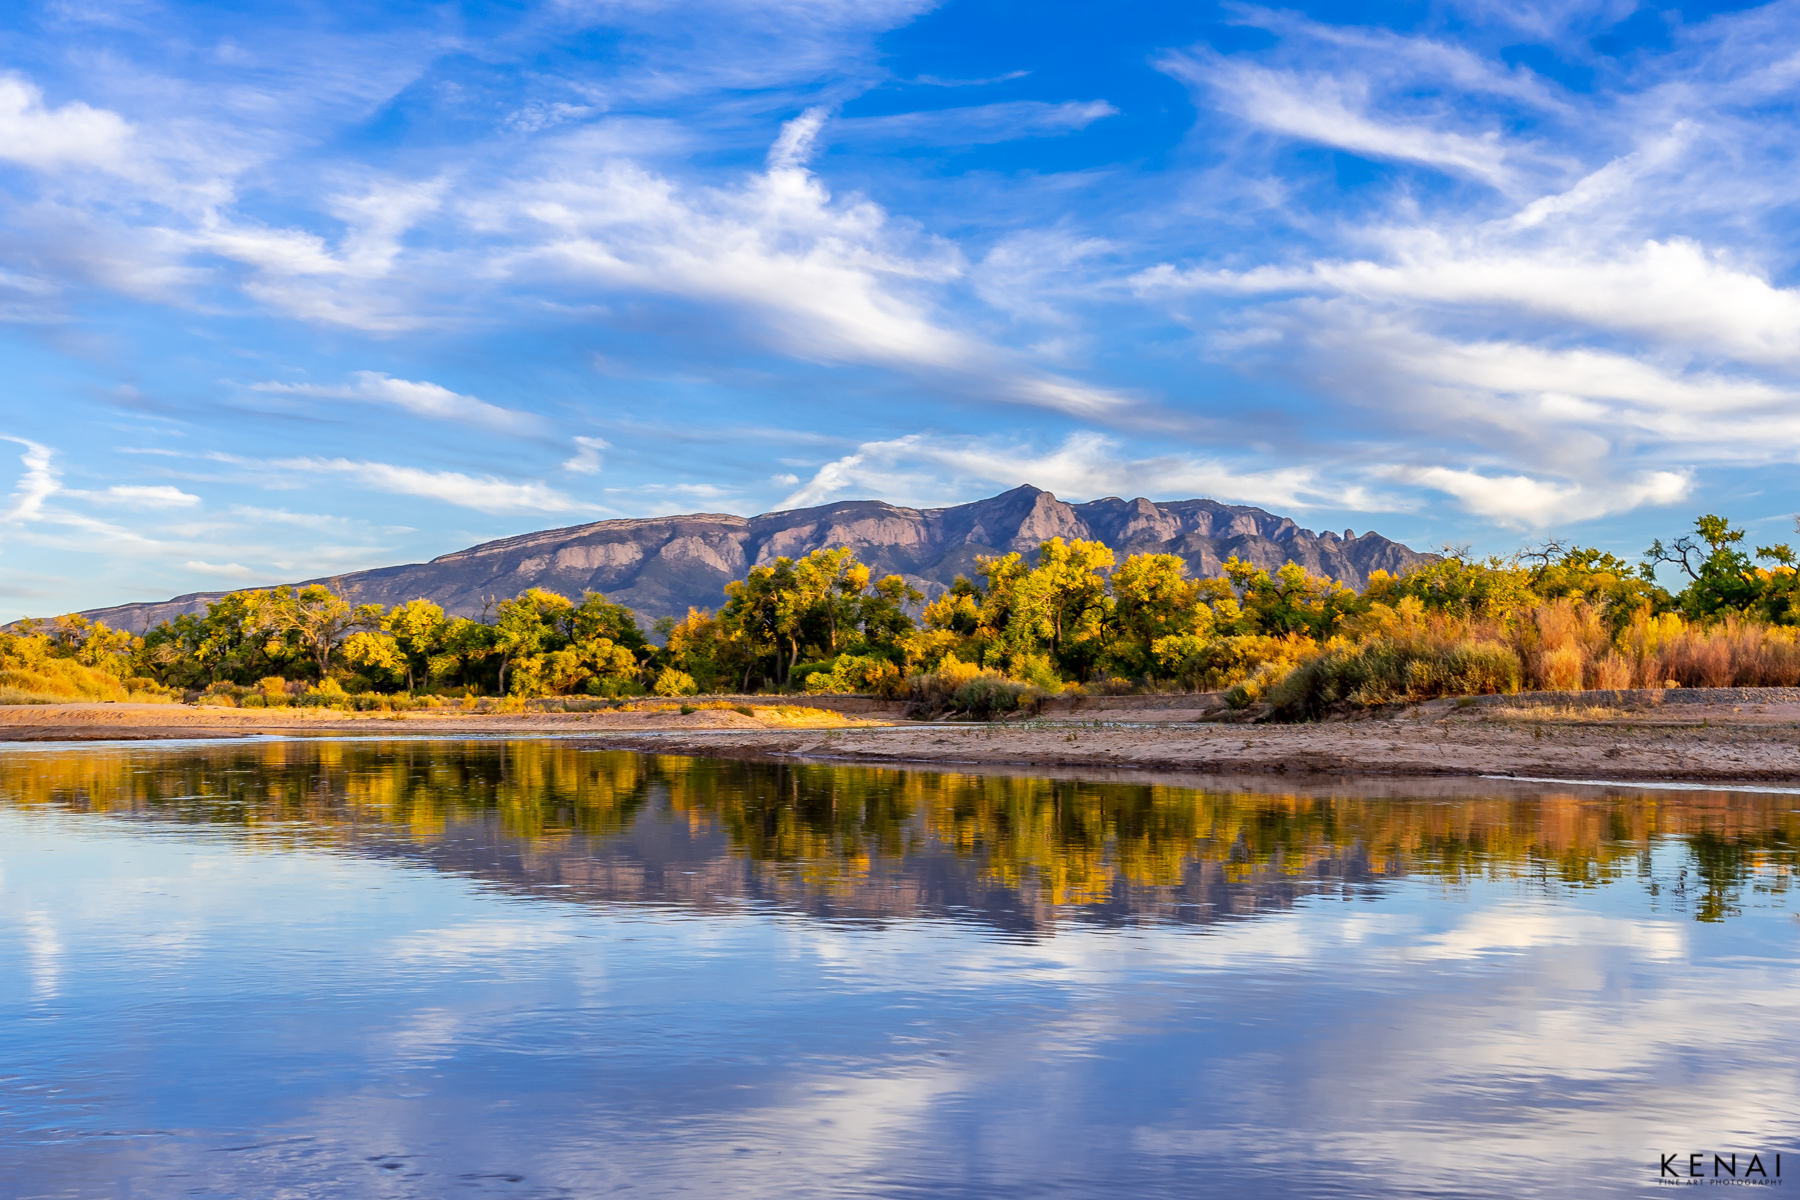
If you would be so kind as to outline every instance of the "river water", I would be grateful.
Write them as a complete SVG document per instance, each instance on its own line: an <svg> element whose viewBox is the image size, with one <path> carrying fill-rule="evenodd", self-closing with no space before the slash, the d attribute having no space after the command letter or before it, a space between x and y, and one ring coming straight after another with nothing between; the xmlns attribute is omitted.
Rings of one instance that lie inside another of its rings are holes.
<svg viewBox="0 0 1800 1200"><path fill-rule="evenodd" d="M0 1193L16 1197L937 1197L1636 1196L1676 1186L1783 1186L1800 1168L1800 932L1792 891L1800 795L1481 782L1355 783L1228 789L1199 777L1155 782L656 758L570 741L299 741L55 746L0 751Z"/></svg>

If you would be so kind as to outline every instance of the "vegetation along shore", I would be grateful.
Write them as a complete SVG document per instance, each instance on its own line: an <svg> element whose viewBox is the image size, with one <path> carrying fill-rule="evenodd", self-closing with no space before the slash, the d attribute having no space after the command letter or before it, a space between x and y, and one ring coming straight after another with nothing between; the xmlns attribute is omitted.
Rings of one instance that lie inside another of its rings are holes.
<svg viewBox="0 0 1800 1200"><path fill-rule="evenodd" d="M324 587L239 591L134 635L74 616L15 625L0 641L0 738L228 736L382 730L397 732L554 731L687 753L822 754L859 758L1251 770L1582 774L1615 778L1795 778L1796 694L1768 690L1670 696L1675 688L1787 689L1800 684L1800 593L1790 546L1750 547L1726 521L1707 515L1689 536L1654 545L1636 566L1600 551L1552 544L1502 560L1452 553L1397 578L1377 571L1360 591L1289 565L1274 572L1231 559L1218 579L1192 579L1175 555L1115 556L1100 543L1048 539L1035 557L990 556L930 603L897 576L875 579L847 548L776 560L727 585L720 607L658 622L648 637L631 611L594 592L576 600L536 589L493 603L481 619L450 617L426 598L383 608ZM992 737L886 724L1004 720ZM1655 582L1655 566L1673 564L1685 586L1673 592Z"/></svg>

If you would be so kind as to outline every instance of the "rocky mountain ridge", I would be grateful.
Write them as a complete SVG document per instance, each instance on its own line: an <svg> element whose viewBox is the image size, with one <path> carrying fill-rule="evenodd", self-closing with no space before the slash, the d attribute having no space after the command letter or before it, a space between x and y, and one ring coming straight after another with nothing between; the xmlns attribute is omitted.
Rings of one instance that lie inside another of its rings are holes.
<svg viewBox="0 0 1800 1200"><path fill-rule="evenodd" d="M575 598L592 589L633 608L646 623L664 615L684 615L688 607L718 608L725 583L779 556L796 557L822 547L850 546L877 576L900 573L929 597L941 593L958 574L975 575L977 557L1016 551L1030 557L1049 538L1101 540L1118 554L1174 553L1199 577L1217 576L1232 555L1274 570L1289 562L1360 587L1374 570L1402 573L1433 558L1373 533L1315 533L1265 510L1198 499L1159 503L1110 497L1077 505L1027 484L992 498L944 508L914 510L877 501L847 501L750 517L702 514L606 521L504 538L440 556L426 563L381 568L332 577L358 601L390 605L425 596L455 615L478 617L494 601L536 586ZM87 611L84 615L136 632L183 612L199 612L222 591Z"/></svg>

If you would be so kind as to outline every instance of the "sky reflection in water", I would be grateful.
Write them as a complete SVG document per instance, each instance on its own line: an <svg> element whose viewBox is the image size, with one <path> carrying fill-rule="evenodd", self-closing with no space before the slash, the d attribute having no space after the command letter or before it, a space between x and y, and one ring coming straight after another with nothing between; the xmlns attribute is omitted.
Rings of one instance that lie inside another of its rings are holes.
<svg viewBox="0 0 1800 1200"><path fill-rule="evenodd" d="M647 758L561 743L288 743L7 750L0 760L0 1177L15 1196L874 1195L1633 1195L1654 1192L1659 1151L1778 1151L1800 1171L1796 926L1787 889L1798 830L1791 796L1560 791L1543 785L1367 784L1294 793Z"/></svg>

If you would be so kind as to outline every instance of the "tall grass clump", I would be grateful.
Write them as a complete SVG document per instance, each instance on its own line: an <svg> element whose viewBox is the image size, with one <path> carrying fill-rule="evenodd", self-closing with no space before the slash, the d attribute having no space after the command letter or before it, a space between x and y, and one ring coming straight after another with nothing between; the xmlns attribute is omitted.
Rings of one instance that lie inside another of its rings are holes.
<svg viewBox="0 0 1800 1200"><path fill-rule="evenodd" d="M1639 673L1688 687L1800 686L1800 644L1794 628L1750 623L1734 616L1708 627L1684 627L1663 637L1647 660L1655 668Z"/></svg>
<svg viewBox="0 0 1800 1200"><path fill-rule="evenodd" d="M953 709L984 719L1017 711L1023 708L1035 709L1043 697L1043 692L1033 685L990 673L983 673L963 683L952 696Z"/></svg>
<svg viewBox="0 0 1800 1200"><path fill-rule="evenodd" d="M1614 631L1604 608L1559 598L1520 609L1506 622L1427 613L1406 599L1393 608L1377 604L1351 628L1349 638L1336 638L1317 656L1274 679L1255 675L1227 692L1227 701L1240 707L1267 698L1275 716L1290 720L1314 718L1336 703L1366 706L1450 696L1535 691L1576 691L1679 687L1759 687L1800 685L1800 629L1758 623L1733 615L1709 624L1690 624L1677 614L1634 613Z"/></svg>
<svg viewBox="0 0 1800 1200"><path fill-rule="evenodd" d="M1267 690L1273 715L1290 721L1316 718L1332 705L1345 702L1362 707L1456 695L1510 693L1520 690L1521 669L1518 655L1509 647L1492 639L1405 638L1379 637L1364 642L1336 646L1289 672Z"/></svg>
<svg viewBox="0 0 1800 1200"><path fill-rule="evenodd" d="M1790 626L1767 625L1732 614L1706 624L1690 623L1677 614L1636 612L1612 634L1598 609L1557 600L1536 606L1517 622L1515 639L1531 689L1553 691L1680 687L1745 687L1794 686L1800 683L1800 631Z"/></svg>
<svg viewBox="0 0 1800 1200"><path fill-rule="evenodd" d="M1032 683L1019 680L947 657L936 672L912 674L907 681L907 696L916 715L930 715L952 712L966 713L983 719L1024 709L1035 710L1045 696L1044 690Z"/></svg>
<svg viewBox="0 0 1800 1200"><path fill-rule="evenodd" d="M63 703L85 701L128 701L132 692L119 678L68 659L43 658L35 662L10 665L0 670L0 703Z"/></svg>

